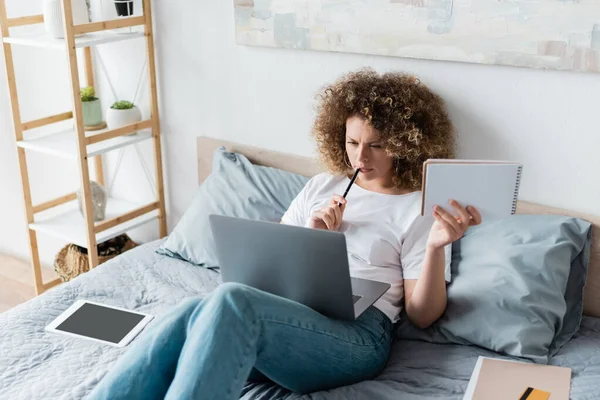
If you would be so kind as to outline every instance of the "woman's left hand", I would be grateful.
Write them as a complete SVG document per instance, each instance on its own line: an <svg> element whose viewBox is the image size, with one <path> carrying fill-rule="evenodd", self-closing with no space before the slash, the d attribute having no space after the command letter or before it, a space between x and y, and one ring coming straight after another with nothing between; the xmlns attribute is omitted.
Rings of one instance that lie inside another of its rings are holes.
<svg viewBox="0 0 600 400"><path fill-rule="evenodd" d="M441 248L462 238L468 227L480 224L482 220L480 213L475 207L470 206L464 207L455 200L451 200L450 204L457 212L458 216L456 217L447 211L442 207L435 205L433 213L435 221L431 229L428 239L427 246L434 248Z"/></svg>

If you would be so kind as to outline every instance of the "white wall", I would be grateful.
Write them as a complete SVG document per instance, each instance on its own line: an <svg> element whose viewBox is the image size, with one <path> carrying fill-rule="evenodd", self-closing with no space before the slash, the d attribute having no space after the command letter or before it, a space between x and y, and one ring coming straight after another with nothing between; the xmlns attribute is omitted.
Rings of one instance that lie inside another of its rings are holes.
<svg viewBox="0 0 600 400"><path fill-rule="evenodd" d="M469 158L516 159L525 164L521 193L523 199L600 215L600 137L597 126L600 97L600 79L598 75L332 53L299 51L239 46L235 44L233 10L233 2L217 0L196 1L171 0L154 2L156 54L158 59L159 89L170 230L186 209L196 188L196 160L195 137L205 135L302 155L313 155L313 144L309 136L313 115L314 95L318 88L350 70L370 65L380 71L396 70L414 73L445 99L459 135L459 156ZM24 256L27 248L22 212L16 157L5 119L8 114L6 86L2 81L0 96L2 119L0 142L0 250ZM139 42L100 48L110 70L116 71L117 86L126 88L133 78L118 65L133 65L135 77L143 54ZM144 196L148 194L141 170L135 157L129 157L123 167L126 172L117 192L129 196ZM101 96L110 97L104 84ZM151 162L150 147L145 147L147 158ZM150 239L156 234L154 229L145 238ZM114 164L115 155L111 155L108 162Z"/></svg>
<svg viewBox="0 0 600 400"><path fill-rule="evenodd" d="M195 187L193 138L199 135L219 137L282 151L311 155L314 146L308 136L313 116L312 109L314 94L319 87L347 71L370 65L380 71L397 70L414 73L445 99L459 135L459 156L472 158L520 159L525 165L521 195L523 199L600 214L600 183L597 176L600 171L600 137L597 126L600 95L600 79L598 75L358 55L239 46L235 44L233 10L233 2L214 0L190 3L183 0L173 0L168 2L156 2L155 15L161 82L163 130L169 134L166 143L172 204L171 213L178 216L185 210Z"/></svg>

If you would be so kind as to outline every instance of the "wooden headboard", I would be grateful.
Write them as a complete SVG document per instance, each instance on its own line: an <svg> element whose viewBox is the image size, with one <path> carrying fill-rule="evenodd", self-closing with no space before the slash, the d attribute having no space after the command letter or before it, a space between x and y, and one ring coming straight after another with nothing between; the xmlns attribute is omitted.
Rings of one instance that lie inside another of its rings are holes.
<svg viewBox="0 0 600 400"><path fill-rule="evenodd" d="M211 138L199 137L197 141L198 151L198 180L201 184L211 171L213 152L221 146L225 146L227 150L243 154L254 164L273 167L311 177L326 170L317 160L307 157L297 156ZM519 201L516 213L523 214L549 214L570 216L586 220L593 224L591 257L586 285L584 292L584 314L600 318L600 216L594 216L572 211L555 208L527 202Z"/></svg>

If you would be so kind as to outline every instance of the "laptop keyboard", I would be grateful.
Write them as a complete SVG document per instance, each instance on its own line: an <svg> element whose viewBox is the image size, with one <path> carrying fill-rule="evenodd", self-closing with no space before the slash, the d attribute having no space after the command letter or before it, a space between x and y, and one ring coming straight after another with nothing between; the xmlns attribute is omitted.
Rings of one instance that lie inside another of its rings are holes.
<svg viewBox="0 0 600 400"><path fill-rule="evenodd" d="M353 304L354 304L363 297L358 295L353 295Z"/></svg>

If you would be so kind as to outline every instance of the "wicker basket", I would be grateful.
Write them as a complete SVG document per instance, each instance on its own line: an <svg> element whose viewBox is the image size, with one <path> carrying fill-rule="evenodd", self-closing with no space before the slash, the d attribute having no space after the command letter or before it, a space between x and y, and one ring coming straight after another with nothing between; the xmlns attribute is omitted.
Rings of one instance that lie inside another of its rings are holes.
<svg viewBox="0 0 600 400"><path fill-rule="evenodd" d="M73 244L69 244L62 248L56 256L54 262L54 269L65 283L83 273L89 271L89 262L87 249ZM129 238L125 233L98 245L98 262L101 264L137 246L137 244Z"/></svg>

